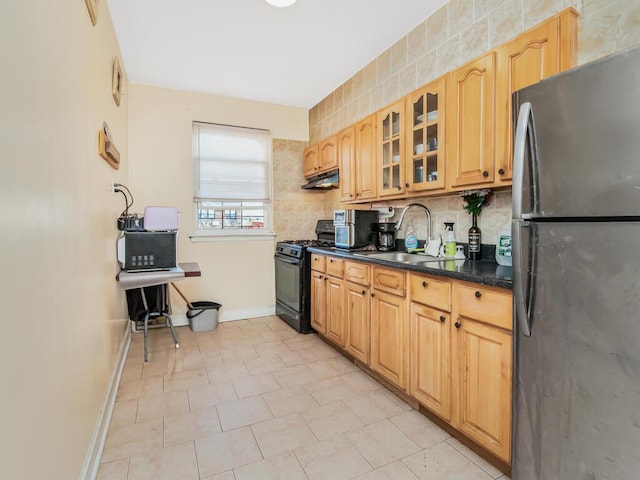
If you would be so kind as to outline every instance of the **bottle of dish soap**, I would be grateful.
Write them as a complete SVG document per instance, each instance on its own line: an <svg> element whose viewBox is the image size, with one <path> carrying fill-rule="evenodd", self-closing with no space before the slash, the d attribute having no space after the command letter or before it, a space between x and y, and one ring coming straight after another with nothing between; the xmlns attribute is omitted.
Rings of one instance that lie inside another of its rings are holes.
<svg viewBox="0 0 640 480"><path fill-rule="evenodd" d="M512 247L511 226L507 224L500 232L498 236L498 240L496 246L495 255L496 261L499 265L508 266L512 266Z"/></svg>
<svg viewBox="0 0 640 480"><path fill-rule="evenodd" d="M405 239L405 248L406 252L410 253L418 248L418 241L413 223L410 221L407 227Z"/></svg>
<svg viewBox="0 0 640 480"><path fill-rule="evenodd" d="M454 222L444 222L445 228L445 257L450 258L454 258L456 251L456 242L454 232Z"/></svg>

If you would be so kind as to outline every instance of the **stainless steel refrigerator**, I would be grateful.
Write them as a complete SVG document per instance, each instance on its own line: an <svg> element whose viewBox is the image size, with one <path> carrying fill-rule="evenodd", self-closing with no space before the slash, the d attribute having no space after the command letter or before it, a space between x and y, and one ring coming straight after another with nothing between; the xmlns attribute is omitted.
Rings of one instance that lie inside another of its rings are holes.
<svg viewBox="0 0 640 480"><path fill-rule="evenodd" d="M514 93L515 121L512 235L515 315L514 362L513 480L640 480L640 48L634 48L560 74Z"/></svg>

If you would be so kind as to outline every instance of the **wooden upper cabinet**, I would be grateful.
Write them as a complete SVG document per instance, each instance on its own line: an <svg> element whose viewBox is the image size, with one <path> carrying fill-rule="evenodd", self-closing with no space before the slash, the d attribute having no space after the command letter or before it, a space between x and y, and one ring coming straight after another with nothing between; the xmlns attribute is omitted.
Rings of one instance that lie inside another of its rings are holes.
<svg viewBox="0 0 640 480"><path fill-rule="evenodd" d="M341 131L338 136L338 153L340 168L340 202L349 202L370 200L376 198L376 156L375 115L373 115Z"/></svg>
<svg viewBox="0 0 640 480"><path fill-rule="evenodd" d="M303 173L305 177L308 177L334 169L338 168L338 134L331 136L317 144L311 145L305 149L303 157Z"/></svg>
<svg viewBox="0 0 640 480"><path fill-rule="evenodd" d="M343 202L349 202L356 199L356 175L357 175L355 163L355 127L351 126L341 131L338 135L338 153L340 176L340 200Z"/></svg>
<svg viewBox="0 0 640 480"><path fill-rule="evenodd" d="M442 77L408 96L406 102L407 133L405 175L407 192L418 192L441 189L445 188L445 90L446 78Z"/></svg>
<svg viewBox="0 0 640 480"><path fill-rule="evenodd" d="M405 138L404 101L403 100L380 111L377 116L378 134L378 196L382 197L401 194L405 192L404 169L403 163L405 154L404 147Z"/></svg>
<svg viewBox="0 0 640 480"><path fill-rule="evenodd" d="M377 164L376 131L376 116L372 115L355 124L355 155L356 185L356 196L358 200L368 200L376 198L377 194L376 183Z"/></svg>
<svg viewBox="0 0 640 480"><path fill-rule="evenodd" d="M512 103L512 94L516 91L536 83L543 79L575 66L577 59L577 12L572 9L567 9L559 15L520 35L513 40L498 48L498 80L497 91L499 96L496 175L496 182L510 181L512 177L512 170L514 110Z"/></svg>
<svg viewBox="0 0 640 480"><path fill-rule="evenodd" d="M492 183L494 179L496 120L496 52L492 51L451 72L448 99L448 111L450 123L448 129L448 168L447 175L450 187L457 188Z"/></svg>
<svg viewBox="0 0 640 480"><path fill-rule="evenodd" d="M320 142L319 147L319 152L320 166L319 171L322 172L338 168L338 152L337 135L333 135Z"/></svg>
<svg viewBox="0 0 640 480"><path fill-rule="evenodd" d="M577 65L577 11L569 7L562 12L504 44L461 66L353 125L305 150L304 159L304 175L308 177L340 166L340 201L350 203L433 195L475 188L509 186L512 178L512 161L514 108L511 104L513 92Z"/></svg>
<svg viewBox="0 0 640 480"><path fill-rule="evenodd" d="M308 147L304 150L303 161L303 173L305 177L316 175L318 173L320 164L319 157L319 145L315 144Z"/></svg>

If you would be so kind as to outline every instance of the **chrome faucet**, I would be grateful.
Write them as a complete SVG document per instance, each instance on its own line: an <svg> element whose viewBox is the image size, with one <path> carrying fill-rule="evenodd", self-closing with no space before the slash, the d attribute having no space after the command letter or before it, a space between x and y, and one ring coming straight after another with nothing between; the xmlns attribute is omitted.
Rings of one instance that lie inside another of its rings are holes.
<svg viewBox="0 0 640 480"><path fill-rule="evenodd" d="M431 214L429 209L425 205L418 203L411 203L404 208L401 213L400 219L396 225L396 231L399 231L402 227L403 222L406 212L412 207L418 207L422 208L425 212L427 216L427 238L426 240L428 243L431 238Z"/></svg>

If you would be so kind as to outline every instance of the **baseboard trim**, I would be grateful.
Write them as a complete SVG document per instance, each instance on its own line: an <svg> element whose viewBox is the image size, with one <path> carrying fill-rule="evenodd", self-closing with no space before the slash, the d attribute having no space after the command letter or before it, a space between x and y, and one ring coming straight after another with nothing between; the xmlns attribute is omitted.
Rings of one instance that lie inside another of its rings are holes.
<svg viewBox="0 0 640 480"><path fill-rule="evenodd" d="M224 322L266 316L275 315L275 305L271 305L270 306L231 310L225 310L224 307L219 311L218 322ZM177 314L172 314L171 317L174 326L187 326L189 323L186 313L179 313Z"/></svg>
<svg viewBox="0 0 640 480"><path fill-rule="evenodd" d="M221 322L231 321L266 316L275 315L275 305L271 305L269 306L259 307L226 311L224 308L220 311L219 320Z"/></svg>
<svg viewBox="0 0 640 480"><path fill-rule="evenodd" d="M114 407L118 389L128 352L131 340L131 329L127 320L123 339L122 339L113 372L105 396L103 404L100 410L95 428L80 476L78 480L95 480L97 475Z"/></svg>

